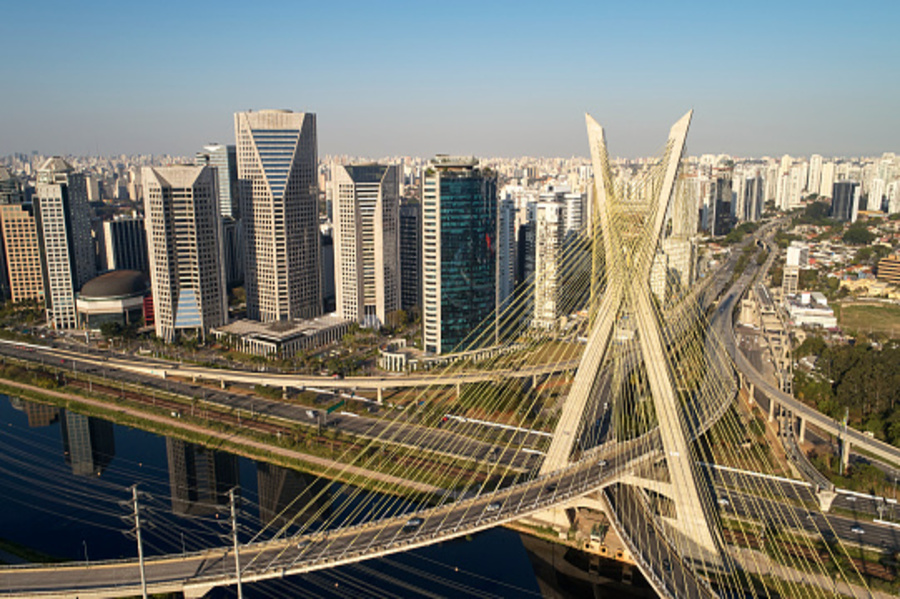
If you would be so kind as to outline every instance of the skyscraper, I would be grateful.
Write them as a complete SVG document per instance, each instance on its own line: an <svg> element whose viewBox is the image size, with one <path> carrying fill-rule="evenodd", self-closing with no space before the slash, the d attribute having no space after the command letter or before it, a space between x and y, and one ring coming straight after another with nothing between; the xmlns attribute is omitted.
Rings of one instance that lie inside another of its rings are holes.
<svg viewBox="0 0 900 599"><path fill-rule="evenodd" d="M554 329L559 317L563 315L560 310L561 270L565 236L565 212L563 203L542 201L537 204L535 229L536 233L534 291L534 313L533 326L544 329Z"/></svg>
<svg viewBox="0 0 900 599"><path fill-rule="evenodd" d="M732 185L731 176L725 177L718 177L715 181L713 192L713 196L711 204L714 210L711 222L711 234L714 236L720 236L725 235L730 232L733 226L733 222L731 213L732 193Z"/></svg>
<svg viewBox="0 0 900 599"><path fill-rule="evenodd" d="M515 201L511 198L507 197L499 201L498 217L497 250L497 306L502 310L512 298L516 284L517 256L516 227L516 212Z"/></svg>
<svg viewBox="0 0 900 599"><path fill-rule="evenodd" d="M239 195L244 232L245 264L244 274L248 317L266 322L282 320L312 318L322 314L322 301L319 250L316 120L314 114L277 110L235 113Z"/></svg>
<svg viewBox="0 0 900 599"><path fill-rule="evenodd" d="M742 206L743 212L740 216L744 222L755 222L761 219L764 203L764 181L762 177L757 176L744 179L743 190L743 199Z"/></svg>
<svg viewBox="0 0 900 599"><path fill-rule="evenodd" d="M343 318L374 327L386 323L390 314L400 309L399 191L399 170L392 165L365 164L367 165L336 166L332 172L333 200L335 289L337 312Z"/></svg>
<svg viewBox="0 0 900 599"><path fill-rule="evenodd" d="M76 310L75 295L82 285L96 275L96 268L93 242L91 237L90 210L84 177L58 156L46 160L38 169L37 182L36 224L41 251L46 313L48 324L55 329L75 329L78 323Z"/></svg>
<svg viewBox="0 0 900 599"><path fill-rule="evenodd" d="M216 171L220 212L223 217L237 218L239 214L239 208L236 196L237 180L236 146L212 143L203 147L202 151L197 153L198 164L208 165Z"/></svg>
<svg viewBox="0 0 900 599"><path fill-rule="evenodd" d="M2 235L10 292L10 299L14 302L29 300L42 300L44 296L40 248L37 233L37 226L32 203L0 205L0 228Z"/></svg>
<svg viewBox="0 0 900 599"><path fill-rule="evenodd" d="M132 270L149 273L146 233L143 217L136 214L131 215L117 215L111 220L103 221L103 237L104 261L107 270Z"/></svg>
<svg viewBox="0 0 900 599"><path fill-rule="evenodd" d="M833 184L832 196L831 215L833 219L843 222L854 222L858 211L860 191L859 183L852 181L838 181Z"/></svg>
<svg viewBox="0 0 900 599"><path fill-rule="evenodd" d="M465 347L477 340L483 344L489 339L483 335L493 328L494 323L487 320L495 308L496 262L497 177L491 170L477 168L477 160L454 158L439 155L432 161L423 178L423 307L424 343L426 351L433 353L445 353Z"/></svg>
<svg viewBox="0 0 900 599"><path fill-rule="evenodd" d="M813 194L820 194L822 179L823 157L817 154L813 154L810 158L809 167L807 189L808 193Z"/></svg>
<svg viewBox="0 0 900 599"><path fill-rule="evenodd" d="M17 205L24 201L24 197L22 190L20 181L5 167L0 166L0 208L7 205ZM11 292L6 252L3 245L3 239L0 235L0 301L5 301L11 298Z"/></svg>
<svg viewBox="0 0 900 599"><path fill-rule="evenodd" d="M209 329L227 323L227 314L224 269L220 260L222 228L218 205L215 173L210 167L181 165L165 167L144 167L142 172L145 200L145 219L152 287L156 335L168 342L174 341L177 330L195 331L204 340Z"/></svg>
<svg viewBox="0 0 900 599"><path fill-rule="evenodd" d="M421 307L422 264L421 225L421 204L415 201L404 201L400 206L399 213L400 241L401 309L408 310Z"/></svg>
<svg viewBox="0 0 900 599"><path fill-rule="evenodd" d="M819 195L823 197L831 197L833 190L833 185L835 181L835 175L836 167L834 161L830 161L823 164L821 174L819 191Z"/></svg>

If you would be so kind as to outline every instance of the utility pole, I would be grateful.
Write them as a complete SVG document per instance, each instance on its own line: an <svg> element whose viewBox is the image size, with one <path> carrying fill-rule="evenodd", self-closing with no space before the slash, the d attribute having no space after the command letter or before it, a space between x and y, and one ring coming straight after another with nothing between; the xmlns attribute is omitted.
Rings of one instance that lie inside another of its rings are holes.
<svg viewBox="0 0 900 599"><path fill-rule="evenodd" d="M232 525L232 532L235 566L235 571L237 586L237 593L238 599L243 599L240 564L239 553L238 531L235 500L234 488L229 490L230 510Z"/></svg>
<svg viewBox="0 0 900 599"><path fill-rule="evenodd" d="M142 536L141 532L142 526L140 517L139 496L139 492L136 484L131 486L132 496L131 500L125 500L118 503L124 507L131 507L131 514L121 517L127 522L133 521L134 528L124 533L126 536L131 537L133 533L137 543L142 595L143 599L147 599L147 592L143 549L142 544Z"/></svg>

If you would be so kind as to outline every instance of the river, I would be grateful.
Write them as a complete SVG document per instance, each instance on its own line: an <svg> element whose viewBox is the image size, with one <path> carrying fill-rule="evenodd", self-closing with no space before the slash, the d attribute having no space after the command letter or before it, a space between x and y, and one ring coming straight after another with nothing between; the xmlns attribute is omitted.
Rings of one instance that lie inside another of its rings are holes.
<svg viewBox="0 0 900 599"><path fill-rule="evenodd" d="M230 529L227 494L231 487L239 488L241 539L244 543L253 536L270 537L287 521L314 523L328 514L329 500L323 499L302 513L290 503L295 496L328 495L333 485L313 476L40 404L0 395L0 539L57 559L90 561L137 556L136 543L130 536L131 485L139 485L145 554L179 553L219 544ZM500 527L474 536L376 560L275 581L245 585L245 597L507 597L652 596L638 573L625 570L615 562L593 560L586 555ZM0 562L15 562L20 551L0 549ZM234 597L234 588L215 591L213 597Z"/></svg>

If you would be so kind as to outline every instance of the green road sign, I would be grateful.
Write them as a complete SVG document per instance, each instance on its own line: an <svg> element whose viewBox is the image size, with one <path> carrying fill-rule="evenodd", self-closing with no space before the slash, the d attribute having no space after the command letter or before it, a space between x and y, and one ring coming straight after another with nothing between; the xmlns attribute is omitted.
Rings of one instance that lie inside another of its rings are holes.
<svg viewBox="0 0 900 599"><path fill-rule="evenodd" d="M335 411L346 404L344 398L326 409L326 414L331 414Z"/></svg>

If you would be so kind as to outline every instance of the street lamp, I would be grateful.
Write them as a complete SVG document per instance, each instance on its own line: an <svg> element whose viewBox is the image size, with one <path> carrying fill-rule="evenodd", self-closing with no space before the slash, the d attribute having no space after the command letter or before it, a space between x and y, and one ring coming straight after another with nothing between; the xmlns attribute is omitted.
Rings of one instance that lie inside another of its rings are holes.
<svg viewBox="0 0 900 599"><path fill-rule="evenodd" d="M86 542L86 540L83 540L83 544L85 559L86 563L89 563L88 550Z"/></svg>

